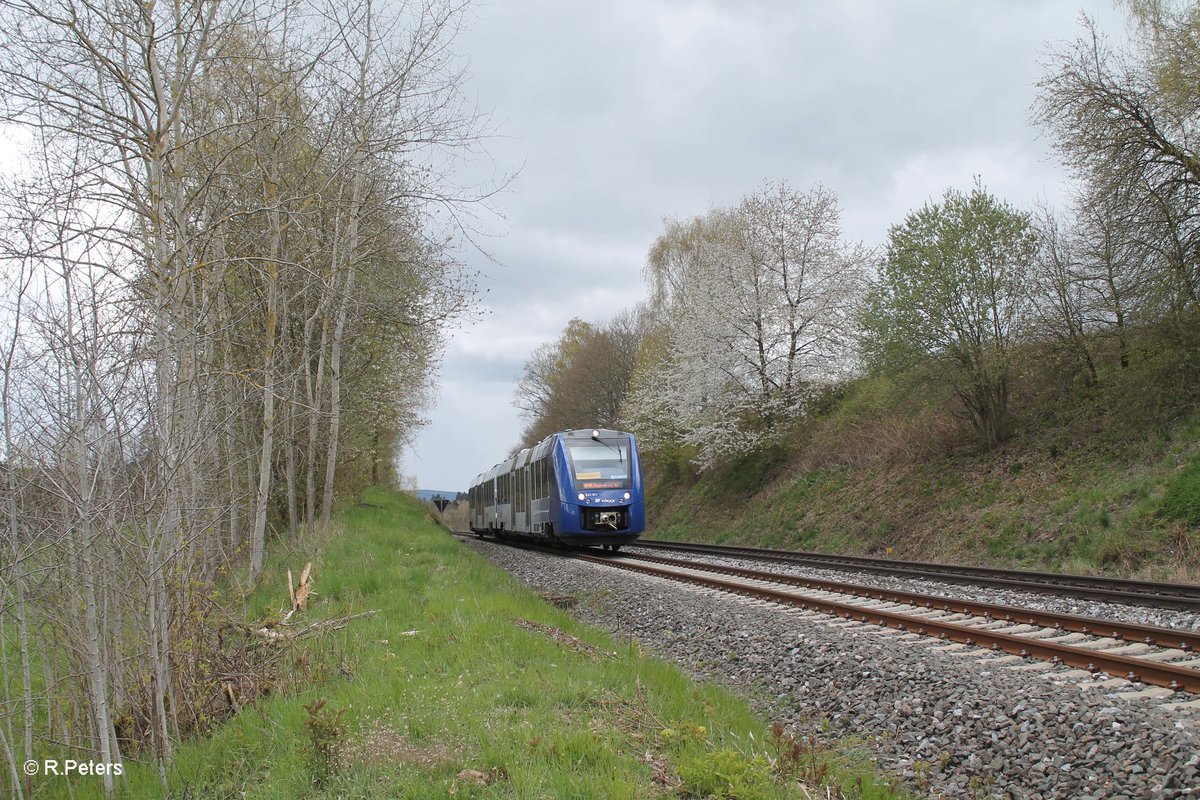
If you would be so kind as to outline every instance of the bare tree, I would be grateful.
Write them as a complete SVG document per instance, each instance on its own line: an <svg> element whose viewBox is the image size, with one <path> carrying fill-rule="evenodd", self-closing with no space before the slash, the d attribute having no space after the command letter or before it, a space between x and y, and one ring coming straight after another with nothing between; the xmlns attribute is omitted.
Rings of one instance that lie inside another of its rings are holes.
<svg viewBox="0 0 1200 800"><path fill-rule="evenodd" d="M2 708L0 732L14 792L22 792L15 763L41 737L113 762L127 737L156 761L165 790L175 744L197 724L214 688L189 672L217 637L183 628L197 618L198 594L224 571L248 565L251 578L261 570L275 519L297 534L303 506L309 531L315 527L318 475L325 474L323 514L328 521L336 477L351 488L392 476L391 457L419 425L442 332L468 305L473 286L449 253L453 238L429 225L425 205L467 202L437 171L433 151L468 147L474 118L457 106L458 73L450 44L462 7L432 1L383 14L372 5L308 4L295 25L289 6L192 0L172 4L123 0L0 0L0 117L34 131L46 160L25 203L3 209L7 272L0 395L5 420L4 543L0 577L15 589L0 624L16 614L19 660L0 652L4 676L22 672L25 700ZM44 695L33 694L35 665L43 668ZM9 708L18 709L24 735L17 738ZM33 624L48 634L30 641Z"/></svg>
<svg viewBox="0 0 1200 800"><path fill-rule="evenodd" d="M1096 383L1098 376L1087 333L1088 320L1093 311L1094 299L1088 291L1077 238L1068 232L1060 215L1047 208L1041 208L1035 220L1039 249L1031 271L1030 291L1031 310L1040 323L1041 333L1062 343L1078 364L1085 368L1088 383Z"/></svg>
<svg viewBox="0 0 1200 800"><path fill-rule="evenodd" d="M538 347L527 361L514 392L513 404L522 411L527 423L522 435L522 446L531 446L552 432L576 428L618 427L643 332L643 320L637 312L625 311L604 324L592 324L579 319L572 319L556 342Z"/></svg>
<svg viewBox="0 0 1200 800"><path fill-rule="evenodd" d="M1091 20L1085 19L1083 36L1053 53L1045 76L1040 83L1035 118L1049 129L1062 156L1086 188L1086 197L1095 204L1088 214L1106 216L1120 223L1124 238L1142 247L1145 259L1157 270L1159 290L1150 313L1191 314L1200 295L1200 155L1196 148L1200 119L1200 87L1196 72L1200 23L1194 4L1131 0L1127 4L1134 27L1131 48L1114 51Z"/></svg>

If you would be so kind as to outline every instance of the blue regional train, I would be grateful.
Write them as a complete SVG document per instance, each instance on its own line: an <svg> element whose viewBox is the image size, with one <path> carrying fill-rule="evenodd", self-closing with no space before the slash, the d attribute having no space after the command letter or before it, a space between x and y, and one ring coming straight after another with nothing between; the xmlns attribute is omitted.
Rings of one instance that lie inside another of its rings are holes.
<svg viewBox="0 0 1200 800"><path fill-rule="evenodd" d="M522 451L475 477L468 495L470 529L477 534L550 541L575 546L599 545L612 550L636 539L646 528L642 478L636 445L632 434L606 429L568 430L550 435L534 447Z"/></svg>

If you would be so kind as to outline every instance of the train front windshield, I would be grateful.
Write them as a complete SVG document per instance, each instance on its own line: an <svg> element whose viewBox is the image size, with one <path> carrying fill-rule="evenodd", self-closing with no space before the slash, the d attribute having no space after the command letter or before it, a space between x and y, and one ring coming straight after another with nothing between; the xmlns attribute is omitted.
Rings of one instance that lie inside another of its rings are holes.
<svg viewBox="0 0 1200 800"><path fill-rule="evenodd" d="M625 438L578 441L567 441L567 449L572 471L574 484L577 490L601 489L622 489L631 487L631 472L629 440Z"/></svg>

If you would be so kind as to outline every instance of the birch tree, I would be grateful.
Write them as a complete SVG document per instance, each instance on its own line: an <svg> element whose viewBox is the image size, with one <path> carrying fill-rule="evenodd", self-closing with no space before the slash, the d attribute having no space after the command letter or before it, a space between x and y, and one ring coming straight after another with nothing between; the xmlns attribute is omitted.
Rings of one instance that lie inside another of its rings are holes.
<svg viewBox="0 0 1200 800"><path fill-rule="evenodd" d="M45 158L26 203L4 209L5 282L0 399L4 415L4 542L0 578L15 588L15 604L0 606L4 625L15 615L19 658L0 650L5 686L25 686L17 717L0 714L0 733L13 792L23 792L16 762L42 739L103 761L142 756L156 762L165 790L175 744L197 726L221 689L194 667L221 645L213 629L193 629L203 596L220 575L258 574L276 523L314 530L319 498L327 520L336 478L350 491L391 476L393 455L419 425L443 332L469 306L473 283L451 255L454 233L431 225L429 203L453 210L469 200L436 168L472 141L474 116L458 111L458 73L450 43L463 7L437 3L380 11L372 5L254 3L0 0L0 92L3 120L33 130Z"/></svg>
<svg viewBox="0 0 1200 800"><path fill-rule="evenodd" d="M391 209L398 219L414 212L417 202L433 202L452 208L462 200L445 184L436 155L421 150L468 148L480 136L475 115L462 107L459 92L461 72L448 45L460 27L465 3L429 2L403 14L370 0L330 5L325 8L336 51L343 61L332 66L327 93L334 100L333 115L345 146L336 226L342 235L331 252L330 273L336 293L329 333L329 419L321 523L327 529L334 499L334 482L342 423L343 348L361 265L371 254L363 227L364 216L374 209ZM421 157L426 169L408 170L411 158Z"/></svg>

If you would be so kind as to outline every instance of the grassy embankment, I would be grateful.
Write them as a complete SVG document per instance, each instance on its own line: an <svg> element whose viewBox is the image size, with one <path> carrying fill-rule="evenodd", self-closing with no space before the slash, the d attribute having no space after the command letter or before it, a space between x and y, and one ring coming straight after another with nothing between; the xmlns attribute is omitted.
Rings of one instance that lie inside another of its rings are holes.
<svg viewBox="0 0 1200 800"><path fill-rule="evenodd" d="M773 733L738 700L715 686L694 684L672 665L640 654L636 645L617 643L542 600L435 526L413 500L374 490L363 503L343 515L344 532L316 552L276 552L250 604L248 619L271 618L287 605L285 571L314 558L317 594L300 624L376 609L378 614L351 620L343 630L299 640L285 661L297 674L281 676L279 687L199 739L180 747L170 778L172 796L192 800L212 798L519 798L808 797L797 781L825 780L845 786L849 796L890 797L861 762ZM123 797L159 797L160 783L153 767L127 764ZM98 778L71 780L77 797L99 796ZM37 796L66 794L67 780L44 778Z"/></svg>
<svg viewBox="0 0 1200 800"><path fill-rule="evenodd" d="M1080 572L1095 572L1200 582L1200 411L1190 351L1158 354L1167 361L1103 370L1096 385L1058 384L1051 365L1024 373L1014 391L1017 435L996 449L980 450L967 423L955 417L957 399L917 375L863 379L827 399L782 442L698 478L677 467L657 470L650 493L651 536L753 544L831 552L882 555L891 547L896 557Z"/></svg>

